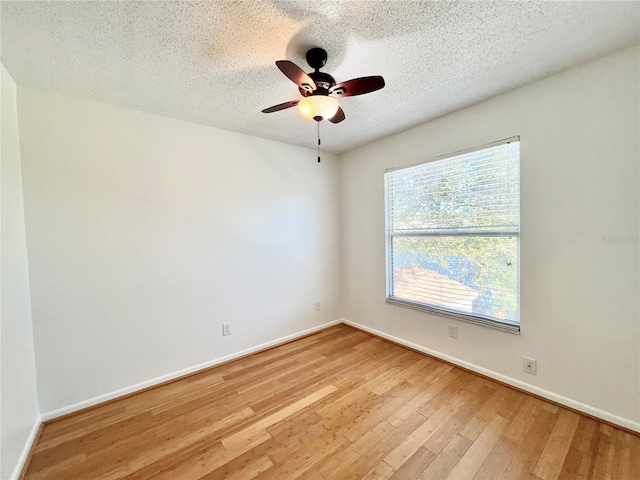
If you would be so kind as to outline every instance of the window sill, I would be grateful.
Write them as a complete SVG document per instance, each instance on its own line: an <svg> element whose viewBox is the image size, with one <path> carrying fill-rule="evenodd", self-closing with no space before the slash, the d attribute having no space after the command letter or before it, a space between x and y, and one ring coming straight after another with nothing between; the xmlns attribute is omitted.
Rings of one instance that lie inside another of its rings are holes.
<svg viewBox="0 0 640 480"><path fill-rule="evenodd" d="M450 318L504 331L515 334L520 334L520 325L510 323L506 323L484 318L456 313L432 307L425 304L389 297L388 296L386 303L407 308Z"/></svg>

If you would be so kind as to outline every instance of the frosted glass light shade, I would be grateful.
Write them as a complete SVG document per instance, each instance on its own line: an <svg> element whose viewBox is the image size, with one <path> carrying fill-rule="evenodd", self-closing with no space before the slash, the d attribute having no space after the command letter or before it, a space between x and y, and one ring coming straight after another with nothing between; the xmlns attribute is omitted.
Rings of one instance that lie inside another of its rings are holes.
<svg viewBox="0 0 640 480"><path fill-rule="evenodd" d="M323 95L314 95L303 98L298 104L299 109L302 115L307 118L312 120L316 117L320 117L323 119L328 119L334 117L339 107L339 103L335 98Z"/></svg>

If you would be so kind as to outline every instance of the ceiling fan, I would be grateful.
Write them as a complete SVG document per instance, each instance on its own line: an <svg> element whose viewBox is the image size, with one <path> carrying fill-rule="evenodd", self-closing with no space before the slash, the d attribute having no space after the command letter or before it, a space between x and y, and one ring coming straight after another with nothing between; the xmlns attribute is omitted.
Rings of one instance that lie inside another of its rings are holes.
<svg viewBox="0 0 640 480"><path fill-rule="evenodd" d="M382 88L386 85L382 76L371 76L358 78L339 83L330 75L319 70L327 63L327 52L321 48L312 48L306 54L307 63L315 70L307 74L302 69L292 62L287 60L276 61L276 65L287 77L297 85L303 98L287 102L264 109L262 113L270 113L286 109L297 105L302 115L317 122L326 119L335 124L345 120L345 115L336 98L360 95L372 92Z"/></svg>

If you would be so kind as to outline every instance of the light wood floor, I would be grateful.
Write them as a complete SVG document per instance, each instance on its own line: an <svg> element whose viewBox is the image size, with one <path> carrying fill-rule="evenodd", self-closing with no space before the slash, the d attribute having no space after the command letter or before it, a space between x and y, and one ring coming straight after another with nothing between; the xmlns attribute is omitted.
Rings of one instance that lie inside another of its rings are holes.
<svg viewBox="0 0 640 480"><path fill-rule="evenodd" d="M401 479L640 479L640 437L633 435L346 326L340 325L285 345L44 425L26 474L26 479L224 479Z"/></svg>

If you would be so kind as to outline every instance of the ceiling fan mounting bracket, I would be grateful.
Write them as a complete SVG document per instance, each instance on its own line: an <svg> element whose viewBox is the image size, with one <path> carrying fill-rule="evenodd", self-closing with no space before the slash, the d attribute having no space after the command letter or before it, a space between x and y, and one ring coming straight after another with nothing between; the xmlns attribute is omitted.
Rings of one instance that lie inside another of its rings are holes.
<svg viewBox="0 0 640 480"><path fill-rule="evenodd" d="M327 52L321 48L316 47L307 51L306 56L307 63L317 72L321 68L326 64L327 60Z"/></svg>

